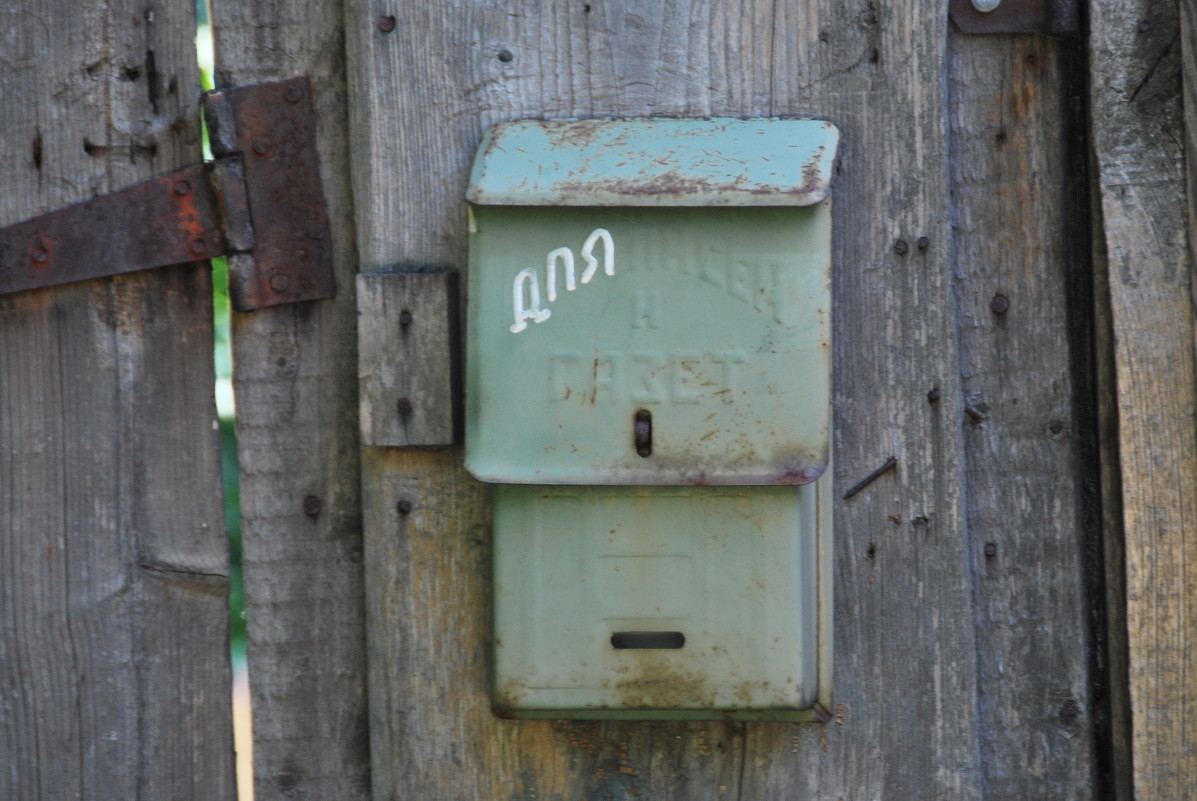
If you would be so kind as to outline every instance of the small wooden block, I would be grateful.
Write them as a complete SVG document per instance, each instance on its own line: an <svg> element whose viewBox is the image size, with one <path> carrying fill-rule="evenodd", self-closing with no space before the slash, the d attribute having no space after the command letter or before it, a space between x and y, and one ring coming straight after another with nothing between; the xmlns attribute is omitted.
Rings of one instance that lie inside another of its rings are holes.
<svg viewBox="0 0 1197 801"><path fill-rule="evenodd" d="M360 420L362 443L368 446L436 446L456 443L460 430L457 272L449 270L430 272L361 273L357 277L359 355Z"/></svg>

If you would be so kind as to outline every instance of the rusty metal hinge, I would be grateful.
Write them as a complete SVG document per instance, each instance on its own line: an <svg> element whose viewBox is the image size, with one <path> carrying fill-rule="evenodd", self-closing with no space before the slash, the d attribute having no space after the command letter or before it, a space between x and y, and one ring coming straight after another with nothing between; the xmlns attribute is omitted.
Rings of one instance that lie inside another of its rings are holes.
<svg viewBox="0 0 1197 801"><path fill-rule="evenodd" d="M204 95L204 109L215 161L183 169L0 229L0 295L227 255L230 269L230 299L240 312L285 303L334 297L335 287L328 217L320 178L311 87L306 76L289 80L213 91Z"/></svg>
<svg viewBox="0 0 1197 801"><path fill-rule="evenodd" d="M1051 34L1073 34L1079 31L1079 0L949 0L949 15L960 31L967 34L1034 33Z"/></svg>

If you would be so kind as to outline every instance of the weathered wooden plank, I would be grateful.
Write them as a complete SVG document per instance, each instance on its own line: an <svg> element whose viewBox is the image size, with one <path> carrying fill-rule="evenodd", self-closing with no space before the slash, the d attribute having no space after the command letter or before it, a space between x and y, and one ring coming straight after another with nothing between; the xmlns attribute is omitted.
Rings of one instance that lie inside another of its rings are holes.
<svg viewBox="0 0 1197 801"><path fill-rule="evenodd" d="M295 797L361 799L369 797L364 625L358 485L355 272L345 128L344 58L341 4L333 0L309 0L267 4L246 0L216 0L212 4L218 85L237 85L309 74L318 114L317 135L338 287L337 298L233 315L233 339L241 493L249 673L253 708L255 789L257 801Z"/></svg>
<svg viewBox="0 0 1197 801"><path fill-rule="evenodd" d="M361 274L357 277L360 411L362 444L373 446L425 446L454 444L460 427L460 379L457 350L460 339L457 322L458 306L457 273L449 271L431 272L394 272Z"/></svg>
<svg viewBox="0 0 1197 801"><path fill-rule="evenodd" d="M1185 153L1181 84L1181 52L1192 42L1182 42L1177 4L1160 0L1140 0L1117 4L1093 4L1090 11L1091 106L1104 238L1098 245L1107 257L1117 399L1118 469L1125 545L1128 663L1134 798L1168 799L1186 798L1197 779L1197 734L1193 722L1197 707L1197 690L1191 664L1197 620L1197 541L1192 536L1192 521L1197 518L1197 389L1188 227L1192 213L1186 204Z"/></svg>
<svg viewBox="0 0 1197 801"><path fill-rule="evenodd" d="M1077 43L1067 38L953 35L950 68L958 332L964 397L978 417L965 426L970 559L973 567L977 631L980 750L987 799L1076 799L1097 797L1093 783L1095 756L1088 603L1087 580L1086 547L1096 543L1094 497L1085 494L1096 478L1091 452L1096 435L1092 405L1086 402L1093 377L1080 372L1092 344L1074 331L1087 323L1088 307L1075 307L1073 284L1089 285L1085 193L1082 134L1074 68L1081 56Z"/></svg>
<svg viewBox="0 0 1197 801"><path fill-rule="evenodd" d="M835 189L837 477L844 487L896 454L900 466L848 502L836 502L836 719L826 726L704 723L571 723L499 721L490 714L485 662L488 633L488 511L482 489L461 472L459 451L364 450L363 473L371 663L371 745L377 798L974 798L978 793L973 634L962 496L962 405L953 330L944 95L945 9L912 2L851 7L835 2L710 4L678 1L494 5L454 0L399 6L351 0L347 21L358 238L364 270L409 263L464 263L466 212L462 198L473 152L485 126L505 119L582 116L713 115L812 115L833 120L845 134L844 166Z"/></svg>
<svg viewBox="0 0 1197 801"><path fill-rule="evenodd" d="M16 799L228 799L234 794L227 629L227 541L223 524L212 368L211 286L207 265L197 264L0 298L0 755L0 797ZM0 127L0 226L200 160L193 6L119 0L85 3L53 1L8 3L0 12L0 91L5 109Z"/></svg>

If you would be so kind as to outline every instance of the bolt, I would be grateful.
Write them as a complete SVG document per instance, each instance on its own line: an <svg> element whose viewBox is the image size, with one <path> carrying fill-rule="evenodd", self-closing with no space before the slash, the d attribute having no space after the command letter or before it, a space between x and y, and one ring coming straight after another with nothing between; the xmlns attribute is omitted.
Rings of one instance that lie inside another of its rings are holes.
<svg viewBox="0 0 1197 801"><path fill-rule="evenodd" d="M407 310L403 310L399 317L399 321L400 325L405 327L411 324L413 318L411 313Z"/></svg>
<svg viewBox="0 0 1197 801"><path fill-rule="evenodd" d="M31 252L31 257L34 262L38 264L43 264L48 260L49 256L48 252L42 248L36 248Z"/></svg>
<svg viewBox="0 0 1197 801"><path fill-rule="evenodd" d="M1001 0L972 0L972 4L975 10L981 13L988 13L997 9L1001 5Z"/></svg>
<svg viewBox="0 0 1197 801"><path fill-rule="evenodd" d="M399 413L402 417L407 417L413 412L413 406L410 400L406 397L400 397L397 401L396 405Z"/></svg>
<svg viewBox="0 0 1197 801"><path fill-rule="evenodd" d="M203 256L207 251L207 245L201 240L198 239L193 241L190 246L190 249L193 254L197 256Z"/></svg>
<svg viewBox="0 0 1197 801"><path fill-rule="evenodd" d="M407 500L402 500L397 503L397 510L400 514L405 515L409 514L413 509L413 503Z"/></svg>
<svg viewBox="0 0 1197 801"><path fill-rule="evenodd" d="M930 241L928 237L924 236L917 239L917 246L920 251L925 251L929 247Z"/></svg>
<svg viewBox="0 0 1197 801"><path fill-rule="evenodd" d="M986 557L991 558L995 557L998 551L997 546L994 542L987 542L984 547L984 553Z"/></svg>
<svg viewBox="0 0 1197 801"><path fill-rule="evenodd" d="M287 102L294 103L299 101L303 96L303 90L297 83L290 83L286 88L284 92L284 98Z"/></svg>
<svg viewBox="0 0 1197 801"><path fill-rule="evenodd" d="M941 398L941 393L939 388L934 388L927 393L927 399L929 403L933 405L938 403Z"/></svg>
<svg viewBox="0 0 1197 801"><path fill-rule="evenodd" d="M894 246L894 252L902 257L907 254L909 249L908 243L904 240L897 240Z"/></svg>
<svg viewBox="0 0 1197 801"><path fill-rule="evenodd" d="M1001 315L1005 314L1008 310L1010 305L1010 301L1008 297L998 292L992 299L990 305L990 309L994 314Z"/></svg>
<svg viewBox="0 0 1197 801"><path fill-rule="evenodd" d="M263 135L255 137L252 143L252 148L255 153L259 155L265 155L270 149L271 144L269 138Z"/></svg>
<svg viewBox="0 0 1197 801"><path fill-rule="evenodd" d="M392 32L395 29L396 21L394 16L384 15L379 17L377 24L378 28L381 32L388 33Z"/></svg>
<svg viewBox="0 0 1197 801"><path fill-rule="evenodd" d="M312 224L307 230L307 236L312 239L317 240L321 240L326 236L327 232L324 226L320 224Z"/></svg>
<svg viewBox="0 0 1197 801"><path fill-rule="evenodd" d="M270 279L270 285L273 290L280 293L284 292L289 288L290 282L289 276L280 272L281 273L274 273Z"/></svg>
<svg viewBox="0 0 1197 801"><path fill-rule="evenodd" d="M303 501L303 511L306 516L313 518L318 516L322 508L322 503L318 496L312 495L307 495Z"/></svg>
<svg viewBox="0 0 1197 801"><path fill-rule="evenodd" d="M498 60L504 63L508 63L513 60L514 56L509 50L504 49L498 52L497 56Z"/></svg>
<svg viewBox="0 0 1197 801"><path fill-rule="evenodd" d="M187 194L190 192L191 188L190 184L186 181L178 181L173 188L176 195L182 196Z"/></svg>

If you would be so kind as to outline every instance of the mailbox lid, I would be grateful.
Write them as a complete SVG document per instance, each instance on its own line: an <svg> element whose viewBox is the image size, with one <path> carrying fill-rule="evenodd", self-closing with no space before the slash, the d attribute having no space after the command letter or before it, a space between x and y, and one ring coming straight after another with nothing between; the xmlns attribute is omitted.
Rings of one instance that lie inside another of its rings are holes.
<svg viewBox="0 0 1197 801"><path fill-rule="evenodd" d="M718 118L705 120L679 119L517 121L495 125L485 134L473 167L466 200L481 205L606 206L803 206L821 202L828 195L840 134L832 123L817 120L739 119Z"/></svg>

